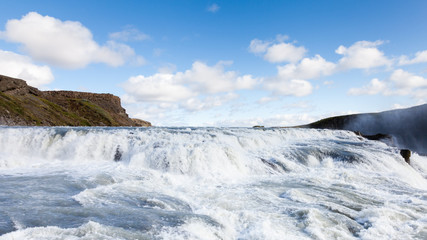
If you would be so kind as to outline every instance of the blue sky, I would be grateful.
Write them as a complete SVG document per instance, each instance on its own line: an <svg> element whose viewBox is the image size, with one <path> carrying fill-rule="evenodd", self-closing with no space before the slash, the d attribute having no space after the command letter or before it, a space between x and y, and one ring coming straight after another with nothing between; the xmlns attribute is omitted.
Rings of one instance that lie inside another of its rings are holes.
<svg viewBox="0 0 427 240"><path fill-rule="evenodd" d="M366 1L362 0L318 1L93 1L6 1L1 2L0 29L0 74L26 79L29 84L44 90L72 90L114 94L120 96L129 115L150 121L156 126L285 126L308 123L331 115L379 111L422 104L427 101L427 1Z"/></svg>

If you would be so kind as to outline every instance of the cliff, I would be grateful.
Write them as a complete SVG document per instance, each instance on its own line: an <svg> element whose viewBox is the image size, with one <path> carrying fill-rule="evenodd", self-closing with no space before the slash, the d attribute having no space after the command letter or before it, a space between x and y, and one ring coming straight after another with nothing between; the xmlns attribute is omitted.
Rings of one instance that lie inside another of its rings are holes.
<svg viewBox="0 0 427 240"><path fill-rule="evenodd" d="M151 126L150 123L142 120L129 118L125 110L121 105L120 98L111 94L99 94L83 92L65 91L41 91L36 88L30 86L23 80L0 75L0 125L9 125L13 126L17 125L32 126Z"/></svg>
<svg viewBox="0 0 427 240"><path fill-rule="evenodd" d="M393 137L395 145L401 148L405 148L410 149L421 154L427 154L427 104L426 104L404 109L400 109L376 113L355 114L333 117L321 120L301 127L315 128L336 129L356 131L364 135L378 136L379 135L390 135Z"/></svg>

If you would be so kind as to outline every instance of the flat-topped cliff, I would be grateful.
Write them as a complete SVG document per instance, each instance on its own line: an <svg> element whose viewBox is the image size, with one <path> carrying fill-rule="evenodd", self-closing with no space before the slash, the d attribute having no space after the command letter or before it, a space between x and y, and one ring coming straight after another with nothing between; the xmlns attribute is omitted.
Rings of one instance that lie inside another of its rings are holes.
<svg viewBox="0 0 427 240"><path fill-rule="evenodd" d="M30 86L23 80L0 75L0 125L23 126L151 126L151 123L138 119L132 119L127 115L126 111L121 105L120 98L111 94L101 94L84 92L66 91L41 91L36 88Z"/></svg>

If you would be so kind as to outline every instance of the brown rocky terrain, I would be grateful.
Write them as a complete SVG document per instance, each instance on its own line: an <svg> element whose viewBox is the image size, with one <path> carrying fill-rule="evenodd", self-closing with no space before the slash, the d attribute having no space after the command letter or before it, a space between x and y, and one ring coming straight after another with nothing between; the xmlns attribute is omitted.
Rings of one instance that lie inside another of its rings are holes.
<svg viewBox="0 0 427 240"><path fill-rule="evenodd" d="M130 119L121 104L120 98L111 94L100 94L83 92L67 91L41 91L36 88L30 86L23 80L0 75L0 125L21 126L151 126L151 123L138 119Z"/></svg>

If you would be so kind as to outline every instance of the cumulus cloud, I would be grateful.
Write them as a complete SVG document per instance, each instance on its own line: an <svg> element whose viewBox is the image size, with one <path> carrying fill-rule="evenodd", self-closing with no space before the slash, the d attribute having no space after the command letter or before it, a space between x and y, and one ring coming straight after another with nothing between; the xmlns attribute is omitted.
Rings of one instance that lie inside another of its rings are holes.
<svg viewBox="0 0 427 240"><path fill-rule="evenodd" d="M225 71L224 66L232 63L229 62L220 62L214 66L210 66L202 62L197 61L193 63L192 68L183 72L171 73L166 72L162 73L157 73L150 76L145 76L141 75L129 78L123 85L126 95L122 97L127 103L140 102L177 103L182 107L191 111L207 109L213 107L218 106L237 97L233 92L237 90L250 89L259 83L260 79L255 78L250 75L240 75L234 71Z"/></svg>
<svg viewBox="0 0 427 240"><path fill-rule="evenodd" d="M39 87L46 84L52 82L54 78L50 68L47 66L42 66L34 64L29 57L17 54L12 52L0 50L0 74L8 76L22 79L26 80L28 84L35 87Z"/></svg>
<svg viewBox="0 0 427 240"><path fill-rule="evenodd" d="M383 52L380 51L377 47L383 44L383 41L377 41L373 42L365 41L358 41L348 48L341 45L337 48L335 52L344 56L339 60L338 67L344 69L367 69L377 67L390 65L392 61L385 57Z"/></svg>
<svg viewBox="0 0 427 240"><path fill-rule="evenodd" d="M257 39L252 40L249 47L249 51L253 53L260 54L264 54L264 59L268 61L273 63L290 62L296 62L303 58L307 50L303 47L297 47L291 43L287 43L283 42L286 38L281 35L278 35L277 42L264 41Z"/></svg>
<svg viewBox="0 0 427 240"><path fill-rule="evenodd" d="M122 41L128 42L126 41L141 41L145 40L150 39L150 36L146 34L141 32L137 29L133 27L129 26L128 25L125 29L119 32L110 33L109 35L110 39Z"/></svg>
<svg viewBox="0 0 427 240"><path fill-rule="evenodd" d="M228 93L228 94L216 96L210 96L203 98L205 99L196 98L192 98L188 99L180 105L182 106L189 111L199 111L221 106L225 103L238 98L238 95L234 93Z"/></svg>
<svg viewBox="0 0 427 240"><path fill-rule="evenodd" d="M414 58L410 59L409 58L408 56L401 56L399 60L399 65L403 65L414 64L418 63L427 62L427 50L423 50L425 51L420 51L416 53Z"/></svg>
<svg viewBox="0 0 427 240"><path fill-rule="evenodd" d="M237 72L233 71L225 71L223 66L231 64L230 62L220 62L213 66L209 66L202 62L197 61L193 63L192 68L183 72L178 72L175 76L178 81L187 83L192 86L193 89L200 92L213 94L214 93L226 92L243 89L250 89L254 87L259 81L259 79L254 78L250 75L239 76Z"/></svg>
<svg viewBox="0 0 427 240"><path fill-rule="evenodd" d="M427 99L427 79L421 76L418 76L408 72L401 69L396 69L398 70L393 71L389 78L383 81L376 79L372 79L369 84L361 88L351 88L348 93L351 95L373 95L377 94L388 95L395 95L410 96L419 100Z"/></svg>
<svg viewBox="0 0 427 240"><path fill-rule="evenodd" d="M264 41L257 39L255 39L251 41L249 47L249 51L253 53L262 53L266 52L268 48L271 44L271 42Z"/></svg>
<svg viewBox="0 0 427 240"><path fill-rule="evenodd" d="M208 6L207 10L210 12L215 13L218 11L219 11L220 8L219 5L218 5L215 3L211 4L213 5Z"/></svg>
<svg viewBox="0 0 427 240"><path fill-rule="evenodd" d="M166 102L174 102L183 100L195 96L195 93L191 91L188 87L183 84L175 79L175 75L162 73L158 73L151 76L145 76L141 75L129 78L129 80L124 83L123 87L126 92L129 96L126 96L127 101L132 101L129 99L134 99L134 101L143 101Z"/></svg>
<svg viewBox="0 0 427 240"><path fill-rule="evenodd" d="M280 44L275 44L271 46L268 48L264 57L267 61L274 63L285 62L296 62L300 60L304 55L306 51L307 50L303 47L297 47L290 43L278 43Z"/></svg>
<svg viewBox="0 0 427 240"><path fill-rule="evenodd" d="M397 69L391 74L390 79L391 83L395 86L395 93L401 95L406 95L413 94L417 95L417 98L420 98L421 94L416 93L422 91L424 94L426 91L422 89L427 87L427 79L423 77L412 74L401 69ZM427 95L424 95L424 99L427 96Z"/></svg>
<svg viewBox="0 0 427 240"><path fill-rule="evenodd" d="M126 93L122 97L123 103L128 105L129 112L146 119L155 119L157 125L184 125L189 123L182 120L187 116L189 112L194 113L204 111L222 106L240 98L236 91L253 88L262 81L249 75L241 75L234 71L226 71L224 68L232 63L222 61L212 66L199 61L195 61L191 68L185 71L173 73L169 71L160 72L149 76L140 75L129 78L122 86ZM181 116L181 119L174 118L174 116Z"/></svg>
<svg viewBox="0 0 427 240"><path fill-rule="evenodd" d="M289 63L277 67L278 72L276 76L270 78L265 81L264 88L278 95L306 96L312 93L313 87L309 80L331 75L352 69L369 69L384 66L389 67L393 65L393 61L385 56L378 48L384 42L379 40L374 42L366 41L358 41L348 47L341 45L334 51L338 54L343 56L336 62L332 62L328 61L321 56L317 54L312 57L304 57L307 50L302 46L298 47L291 43L285 43L288 37L280 35L273 41L266 41L254 39L250 42L249 51L255 54L263 56L265 60L274 63L288 62ZM373 79L368 85L361 88L354 88L350 89L349 94L353 95L376 94L386 91L388 83ZM424 57L424 52L419 52L410 62L423 61ZM333 82L325 80L324 84L328 85Z"/></svg>
<svg viewBox="0 0 427 240"><path fill-rule="evenodd" d="M48 16L43 16L35 12L31 12L19 19L8 20L6 24L5 30L1 35L5 40L22 44L22 50L30 55L33 59L64 68L71 69L82 68L91 63L104 63L113 66L119 66L128 61L134 61L140 65L143 61L142 57L136 55L133 49L126 45L110 41L103 46L98 45L93 39L92 34L89 30L79 22L73 21L64 21Z"/></svg>
<svg viewBox="0 0 427 240"><path fill-rule="evenodd" d="M299 63L290 63L283 66L277 66L278 73L275 77L268 79L264 84L264 88L272 92L277 95L294 96L300 97L309 95L313 92L313 87L311 83L307 80L330 75L335 71L336 65L323 59L320 55L316 55L315 57L311 58L306 58L302 59Z"/></svg>
<svg viewBox="0 0 427 240"><path fill-rule="evenodd" d="M313 79L318 77L331 75L335 71L336 65L333 63L327 61L319 55L314 56L316 57L310 58L305 58L301 60L298 64L292 63L282 66L278 66L278 75L283 79Z"/></svg>
<svg viewBox="0 0 427 240"><path fill-rule="evenodd" d="M371 80L369 84L361 88L351 88L348 93L351 95L374 95L382 93L387 89L387 85L385 82L381 81L376 78L375 78Z"/></svg>
<svg viewBox="0 0 427 240"><path fill-rule="evenodd" d="M293 79L289 80L285 79L276 78L265 82L264 87L266 89L273 92L274 94L278 95L291 96L295 96L300 97L308 95L312 93L313 89L313 87L310 82L306 81L307 80Z"/></svg>

